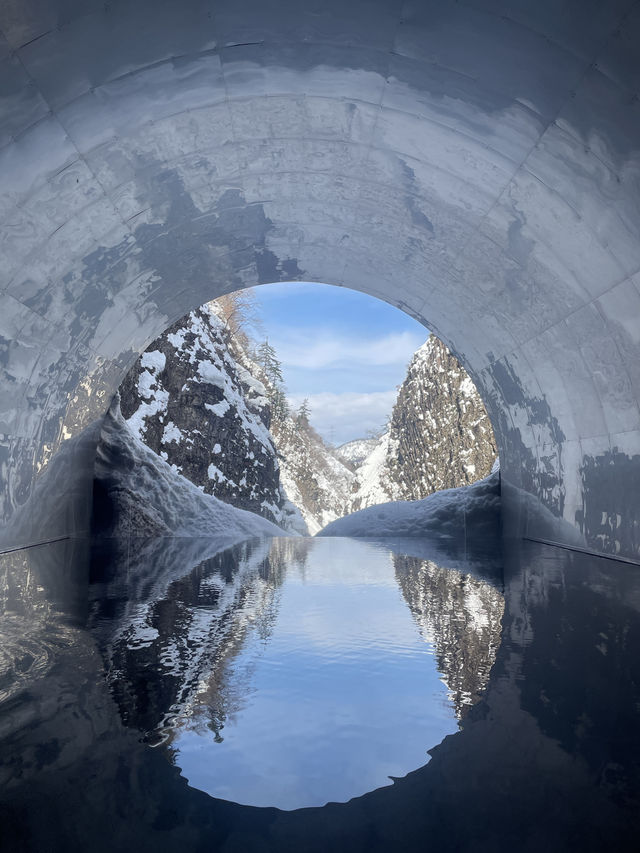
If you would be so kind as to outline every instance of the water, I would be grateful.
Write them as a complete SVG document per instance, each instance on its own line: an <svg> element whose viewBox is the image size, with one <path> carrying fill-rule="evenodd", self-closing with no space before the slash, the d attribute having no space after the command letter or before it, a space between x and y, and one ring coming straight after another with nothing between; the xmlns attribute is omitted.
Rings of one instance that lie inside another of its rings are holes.
<svg viewBox="0 0 640 853"><path fill-rule="evenodd" d="M512 543L499 562L500 542L422 541L352 544L283 540L247 543L227 550L212 540L133 541L94 556L88 585L88 542L71 540L1 556L0 565L0 851L25 853L212 851L222 853L424 853L424 849L539 853L637 851L640 832L640 573L637 567L535 543ZM312 749L316 740L325 742L310 784L310 757L298 761L297 750ZM341 760L355 773L343 790ZM287 699L281 706L276 700L281 678ZM246 805L253 796L272 806ZM339 689L331 705L328 683ZM253 737L254 747L248 752L240 745Z"/></svg>
<svg viewBox="0 0 640 853"><path fill-rule="evenodd" d="M108 679L128 721L138 720L141 702L147 707L146 738L171 748L172 759L190 785L216 797L252 806L273 806L287 810L345 801L380 787L428 762L427 751L457 729L462 708L478 697L488 677L499 635L503 604L499 591L485 582L417 558L404 558L385 547L346 539L281 539L239 547L202 563L194 573L170 585L162 597L137 608L109 634L113 619L99 623L109 662ZM454 691L465 661L452 668L437 657L451 641L459 648L475 647L485 662L484 671L461 674L477 682L464 699ZM149 674L152 670L154 682L164 679L171 685L169 697L158 684L152 720L149 716ZM450 599L465 583L467 595L457 595L458 608L450 607Z"/></svg>

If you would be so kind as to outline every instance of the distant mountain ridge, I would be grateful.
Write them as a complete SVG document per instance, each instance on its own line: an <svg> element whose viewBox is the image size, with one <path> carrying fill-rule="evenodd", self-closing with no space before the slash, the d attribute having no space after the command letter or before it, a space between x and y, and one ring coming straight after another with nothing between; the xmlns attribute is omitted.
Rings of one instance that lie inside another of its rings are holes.
<svg viewBox="0 0 640 853"><path fill-rule="evenodd" d="M357 467L362 464L379 442L379 437L357 439L344 443L336 448L336 453L343 459Z"/></svg>

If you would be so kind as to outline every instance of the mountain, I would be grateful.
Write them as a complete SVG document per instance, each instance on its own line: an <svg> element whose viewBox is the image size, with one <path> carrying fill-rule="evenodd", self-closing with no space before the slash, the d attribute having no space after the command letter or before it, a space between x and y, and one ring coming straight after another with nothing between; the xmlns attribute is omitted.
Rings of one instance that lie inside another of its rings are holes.
<svg viewBox="0 0 640 853"><path fill-rule="evenodd" d="M205 536L218 537L228 543L256 536L282 536L284 531L266 518L234 506L204 492L179 473L135 435L122 417L116 397L104 419L96 454L94 488L94 532L96 536L123 540L128 548L128 537Z"/></svg>
<svg viewBox="0 0 640 853"><path fill-rule="evenodd" d="M289 530L305 532L301 516L281 489L278 458L269 429L271 422L271 408L265 387L258 377L261 368L251 361L239 335L234 335L219 306L209 303L176 322L154 341L133 367L120 387L120 402L122 414L130 430L173 469L204 492L234 506L260 515Z"/></svg>
<svg viewBox="0 0 640 853"><path fill-rule="evenodd" d="M371 437L373 438L356 439L345 443L336 448L336 452L340 458L356 467L361 465L377 445L379 441L379 437Z"/></svg>
<svg viewBox="0 0 640 853"><path fill-rule="evenodd" d="M387 431L378 441L357 470L355 489L349 504L349 511L353 512L369 506L394 500L419 500L436 491L468 485L488 476L498 453L491 425L483 403L471 379L459 363L440 340L431 335L413 356L405 379L400 388Z"/></svg>
<svg viewBox="0 0 640 853"><path fill-rule="evenodd" d="M208 303L175 323L149 346L128 374L120 388L120 406L127 428L176 472L206 493L234 506L261 515L292 533L312 535L345 512L355 479L350 466L328 447L309 423L307 412L290 414L286 401L279 363L274 350L265 341L252 357L249 341L233 321L232 312L235 304L232 298L225 303Z"/></svg>
<svg viewBox="0 0 640 853"><path fill-rule="evenodd" d="M281 483L288 498L298 507L307 526L310 535L314 535L331 522L344 515L349 502L355 478L351 465L340 457L338 452L327 446L306 419L289 415L282 420L273 419L272 428L273 437L279 455Z"/></svg>
<svg viewBox="0 0 640 853"><path fill-rule="evenodd" d="M236 315L242 307L241 297L232 296L192 311L156 339L140 357L120 387L120 408L127 428L175 472L203 492L233 506L260 515L288 531L311 536L338 518L370 506L397 500L418 500L436 491L471 484L487 475L497 454L488 416L470 378L442 343L433 336L415 353L397 398L387 431L379 438L357 439L335 449L327 445L310 424L306 402L297 413L289 410L278 356L267 340L254 349Z"/></svg>

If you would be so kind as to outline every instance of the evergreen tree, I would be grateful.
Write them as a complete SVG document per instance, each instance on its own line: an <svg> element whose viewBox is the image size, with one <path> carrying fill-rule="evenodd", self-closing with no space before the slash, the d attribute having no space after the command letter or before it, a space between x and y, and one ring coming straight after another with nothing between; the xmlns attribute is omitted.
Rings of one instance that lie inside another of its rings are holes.
<svg viewBox="0 0 640 853"><path fill-rule="evenodd" d="M278 359L274 348L269 343L267 338L258 347L256 353L258 362L261 364L269 380L273 385L277 385L283 382L281 363Z"/></svg>
<svg viewBox="0 0 640 853"><path fill-rule="evenodd" d="M307 398L305 398L299 408L297 413L296 420L298 426L302 428L308 428L310 424L309 425L310 409L309 402Z"/></svg>
<svg viewBox="0 0 640 853"><path fill-rule="evenodd" d="M285 393L282 387L275 386L267 391L267 395L271 405L272 413L274 420L282 422L289 416L289 409Z"/></svg>
<svg viewBox="0 0 640 853"><path fill-rule="evenodd" d="M256 351L256 358L263 368L266 376L267 397L269 400L274 421L283 423L289 414L289 409L286 398L286 392L284 387L281 363L277 357L274 347L269 344L266 338L258 347Z"/></svg>

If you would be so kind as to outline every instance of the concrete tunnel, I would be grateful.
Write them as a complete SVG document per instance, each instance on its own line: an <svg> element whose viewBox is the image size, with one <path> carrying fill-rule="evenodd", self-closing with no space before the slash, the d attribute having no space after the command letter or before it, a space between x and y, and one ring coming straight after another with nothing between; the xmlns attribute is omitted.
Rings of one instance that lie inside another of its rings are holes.
<svg viewBox="0 0 640 853"><path fill-rule="evenodd" d="M78 0L4 0L0 8L0 236L2 249L0 439L3 551L88 532L96 427L127 370L147 344L185 312L221 294L261 283L300 280L327 282L371 293L423 321L453 350L475 381L493 421L502 464L503 532L640 562L640 3L618 0L418 2L414 0L281 0L185 0L177 2Z"/></svg>

